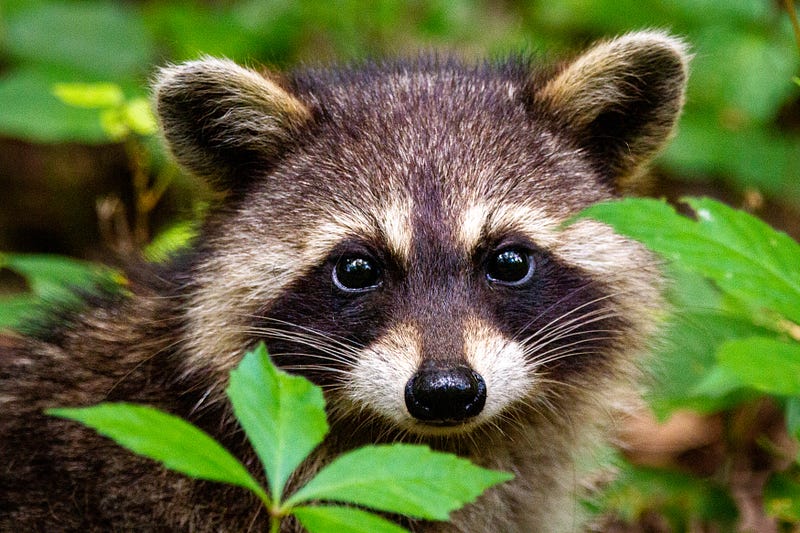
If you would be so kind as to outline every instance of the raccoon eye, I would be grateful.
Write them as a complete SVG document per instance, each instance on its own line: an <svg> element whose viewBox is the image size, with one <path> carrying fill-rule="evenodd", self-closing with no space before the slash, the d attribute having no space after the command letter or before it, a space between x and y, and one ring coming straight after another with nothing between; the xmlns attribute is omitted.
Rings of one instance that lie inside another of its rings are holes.
<svg viewBox="0 0 800 533"><path fill-rule="evenodd" d="M499 250L489 257L486 266L486 277L490 282L513 286L520 285L526 282L532 277L534 270L534 261L530 251L523 249L514 247L510 247Z"/></svg>
<svg viewBox="0 0 800 533"><path fill-rule="evenodd" d="M333 270L332 279L336 287L346 292L362 292L376 288L380 283L381 271L379 267L372 259L358 255L351 256L342 256L336 264Z"/></svg>

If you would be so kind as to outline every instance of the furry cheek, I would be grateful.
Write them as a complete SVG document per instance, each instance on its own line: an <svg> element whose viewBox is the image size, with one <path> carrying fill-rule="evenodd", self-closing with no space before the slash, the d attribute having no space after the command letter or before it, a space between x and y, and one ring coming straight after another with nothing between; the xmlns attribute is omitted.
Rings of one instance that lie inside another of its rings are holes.
<svg viewBox="0 0 800 533"><path fill-rule="evenodd" d="M472 318L466 321L463 332L466 359L475 371L483 377L487 390L487 399L483 410L476 421L478 422L491 420L513 405L526 399L535 389L535 379L526 361L523 347L518 343L505 338L502 333L483 321Z"/></svg>
<svg viewBox="0 0 800 533"><path fill-rule="evenodd" d="M345 389L348 397L357 406L365 406L398 426L409 422L410 418L405 406L404 391L407 382L415 373L421 362L422 342L418 331L412 324L400 324L392 329L361 352L358 361L350 373L350 381Z"/></svg>
<svg viewBox="0 0 800 533"><path fill-rule="evenodd" d="M486 405L481 413L468 423L458 428L438 428L422 426L410 416L405 405L404 392L406 384L417 371L424 358L419 332L414 325L404 324L394 328L362 352L357 363L350 373L350 381L344 389L353 405L367 407L398 427L430 434L445 434L471 428L494 419L512 406L526 400L535 388L535 377L526 363L523 346L504 338L501 333L487 324L476 319L468 319L463 326L463 332L466 360L484 379L487 389Z"/></svg>

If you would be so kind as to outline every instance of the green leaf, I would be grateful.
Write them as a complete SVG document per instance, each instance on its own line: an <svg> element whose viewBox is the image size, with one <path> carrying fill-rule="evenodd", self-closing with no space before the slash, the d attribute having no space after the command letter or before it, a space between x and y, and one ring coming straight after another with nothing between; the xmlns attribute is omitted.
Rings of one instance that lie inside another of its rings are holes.
<svg viewBox="0 0 800 533"><path fill-rule="evenodd" d="M103 132L95 110L67 106L51 92L54 84L75 79L75 73L62 75L60 71L27 67L10 71L0 79L0 129L2 135L38 142L51 143L73 141L92 143L104 143L108 141L107 135Z"/></svg>
<svg viewBox="0 0 800 533"><path fill-rule="evenodd" d="M794 474L790 473L777 473L771 477L764 490L764 507L767 514L789 522L800 522L800 481L796 472Z"/></svg>
<svg viewBox="0 0 800 533"><path fill-rule="evenodd" d="M96 264L55 255L39 254L14 254L0 253L0 268L7 268L19 274L25 278L33 293L38 297L48 299L68 299L74 296L73 292L75 288L89 290L99 284L116 284L121 285L126 283L125 277L119 272Z"/></svg>
<svg viewBox="0 0 800 533"><path fill-rule="evenodd" d="M253 351L247 353L238 367L231 372L230 383L226 391L233 405L235 414L255 449L265 468L271 492L276 501L280 501L284 486L290 475L323 439L328 430L325 413L325 403L321 389L300 376L292 376L276 368L271 361L264 344L260 343Z"/></svg>
<svg viewBox="0 0 800 533"><path fill-rule="evenodd" d="M58 83L53 88L53 92L60 100L69 105L82 108L97 109L120 106L124 101L124 95L120 86L112 83Z"/></svg>
<svg viewBox="0 0 800 533"><path fill-rule="evenodd" d="M41 301L37 298L29 293L0 297L0 330L20 328L24 323L26 319L40 312Z"/></svg>
<svg viewBox="0 0 800 533"><path fill-rule="evenodd" d="M253 492L266 502L268 498L264 491L239 461L210 436L198 428L180 418L150 407L123 403L115 404L108 403L84 408L63 408L47 410L48 414L77 421L112 439L122 446L136 453L163 463L166 467L196 478L227 483L243 487Z"/></svg>
<svg viewBox="0 0 800 533"><path fill-rule="evenodd" d="M368 512L355 508L336 506L317 506L313 507L295 507L291 513L297 517L305 529L312 533L408 533L407 530L383 518Z"/></svg>
<svg viewBox="0 0 800 533"><path fill-rule="evenodd" d="M149 261L154 262L163 262L167 260L177 252L188 245L188 244L197 234L197 223L193 221L182 221L174 224L157 234L149 244L144 248L143 253L144 257Z"/></svg>
<svg viewBox="0 0 800 533"><path fill-rule="evenodd" d="M682 269L670 268L668 274L671 281L668 285L668 298L671 306L675 311L666 323L655 353L655 362L653 371L657 378L648 390L648 401L658 417L665 420L675 409L691 409L703 412L715 412L740 403L744 392L738 379L731 381L730 373L720 374L716 354L718 346L729 340L771 334L769 330L753 325L749 312L739 311L710 281L695 273L691 273Z"/></svg>
<svg viewBox="0 0 800 533"><path fill-rule="evenodd" d="M433 520L447 520L450 512L474 500L488 487L514 478L511 474L483 469L466 460L453 455L435 452L424 446L394 444L390 446L367 446L340 456L324 469L319 474L287 500L287 505L293 505L311 500L325 500L352 503L384 511Z"/></svg>
<svg viewBox="0 0 800 533"><path fill-rule="evenodd" d="M125 122L132 131L139 135L153 135L157 132L158 128L157 122L149 101L147 98L134 98L128 102L124 107Z"/></svg>
<svg viewBox="0 0 800 533"><path fill-rule="evenodd" d="M745 386L737 374L725 367L715 366L705 373L703 377L689 393L693 395L705 395L714 398L722 397Z"/></svg>
<svg viewBox="0 0 800 533"><path fill-rule="evenodd" d="M121 77L131 77L143 74L152 62L155 50L154 43L145 27L140 12L131 5L110 1L79 2L51 1L17 13L4 20L7 33L7 52L13 57L27 63L55 65L117 81Z"/></svg>
<svg viewBox="0 0 800 533"><path fill-rule="evenodd" d="M718 353L718 360L721 367L734 375L746 386L770 394L790 396L800 396L800 344L783 342L773 338L763 337L754 337L746 339L730 341L721 346Z"/></svg>
<svg viewBox="0 0 800 533"><path fill-rule="evenodd" d="M649 199L628 199L618 202L599 204L584 211L581 216L589 216L610 224L619 232L642 241L651 249L676 262L682 267L710 278L724 291L736 298L777 312L800 324L800 245L783 233L776 231L757 218L713 200L693 198L685 201L697 212L697 222L678 215L672 207L663 202Z"/></svg>

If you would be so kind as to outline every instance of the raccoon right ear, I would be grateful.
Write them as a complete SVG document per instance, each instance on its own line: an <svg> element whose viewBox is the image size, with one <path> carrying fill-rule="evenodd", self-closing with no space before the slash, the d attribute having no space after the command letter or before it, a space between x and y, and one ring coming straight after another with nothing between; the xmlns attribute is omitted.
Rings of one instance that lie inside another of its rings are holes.
<svg viewBox="0 0 800 533"><path fill-rule="evenodd" d="M310 109L276 82L257 72L244 68L229 60L205 57L199 60L162 68L157 75L154 87L156 110L167 144L178 162L189 171L208 180L217 188L228 190L236 187L234 180L239 170L255 163L268 163L281 155L297 133L311 118Z"/></svg>
<svg viewBox="0 0 800 533"><path fill-rule="evenodd" d="M588 151L611 183L621 189L634 188L643 168L671 136L684 103L690 56L686 44L678 39L658 31L646 31L628 34L609 41L600 42L569 63L535 93L534 98L555 121L565 127L583 148Z"/></svg>

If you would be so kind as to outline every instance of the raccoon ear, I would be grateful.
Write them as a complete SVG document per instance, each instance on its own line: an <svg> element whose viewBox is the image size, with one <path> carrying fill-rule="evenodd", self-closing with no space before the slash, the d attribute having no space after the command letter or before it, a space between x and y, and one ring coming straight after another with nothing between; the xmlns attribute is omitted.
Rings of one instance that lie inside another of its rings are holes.
<svg viewBox="0 0 800 533"><path fill-rule="evenodd" d="M644 165L651 159L670 137L683 106L690 57L686 43L660 32L653 31L628 34L612 40L598 43L564 67L536 93L535 98L558 123L565 124L584 148L590 151L599 163L601 169L619 189L634 187Z"/></svg>
<svg viewBox="0 0 800 533"><path fill-rule="evenodd" d="M267 76L240 66L228 60L207 58L162 68L157 75L154 87L156 110L167 144L179 163L190 171L210 181L215 187L228 190L236 187L235 179L240 169L257 162L268 163L278 157L284 152L294 136L312 117L308 107Z"/></svg>

